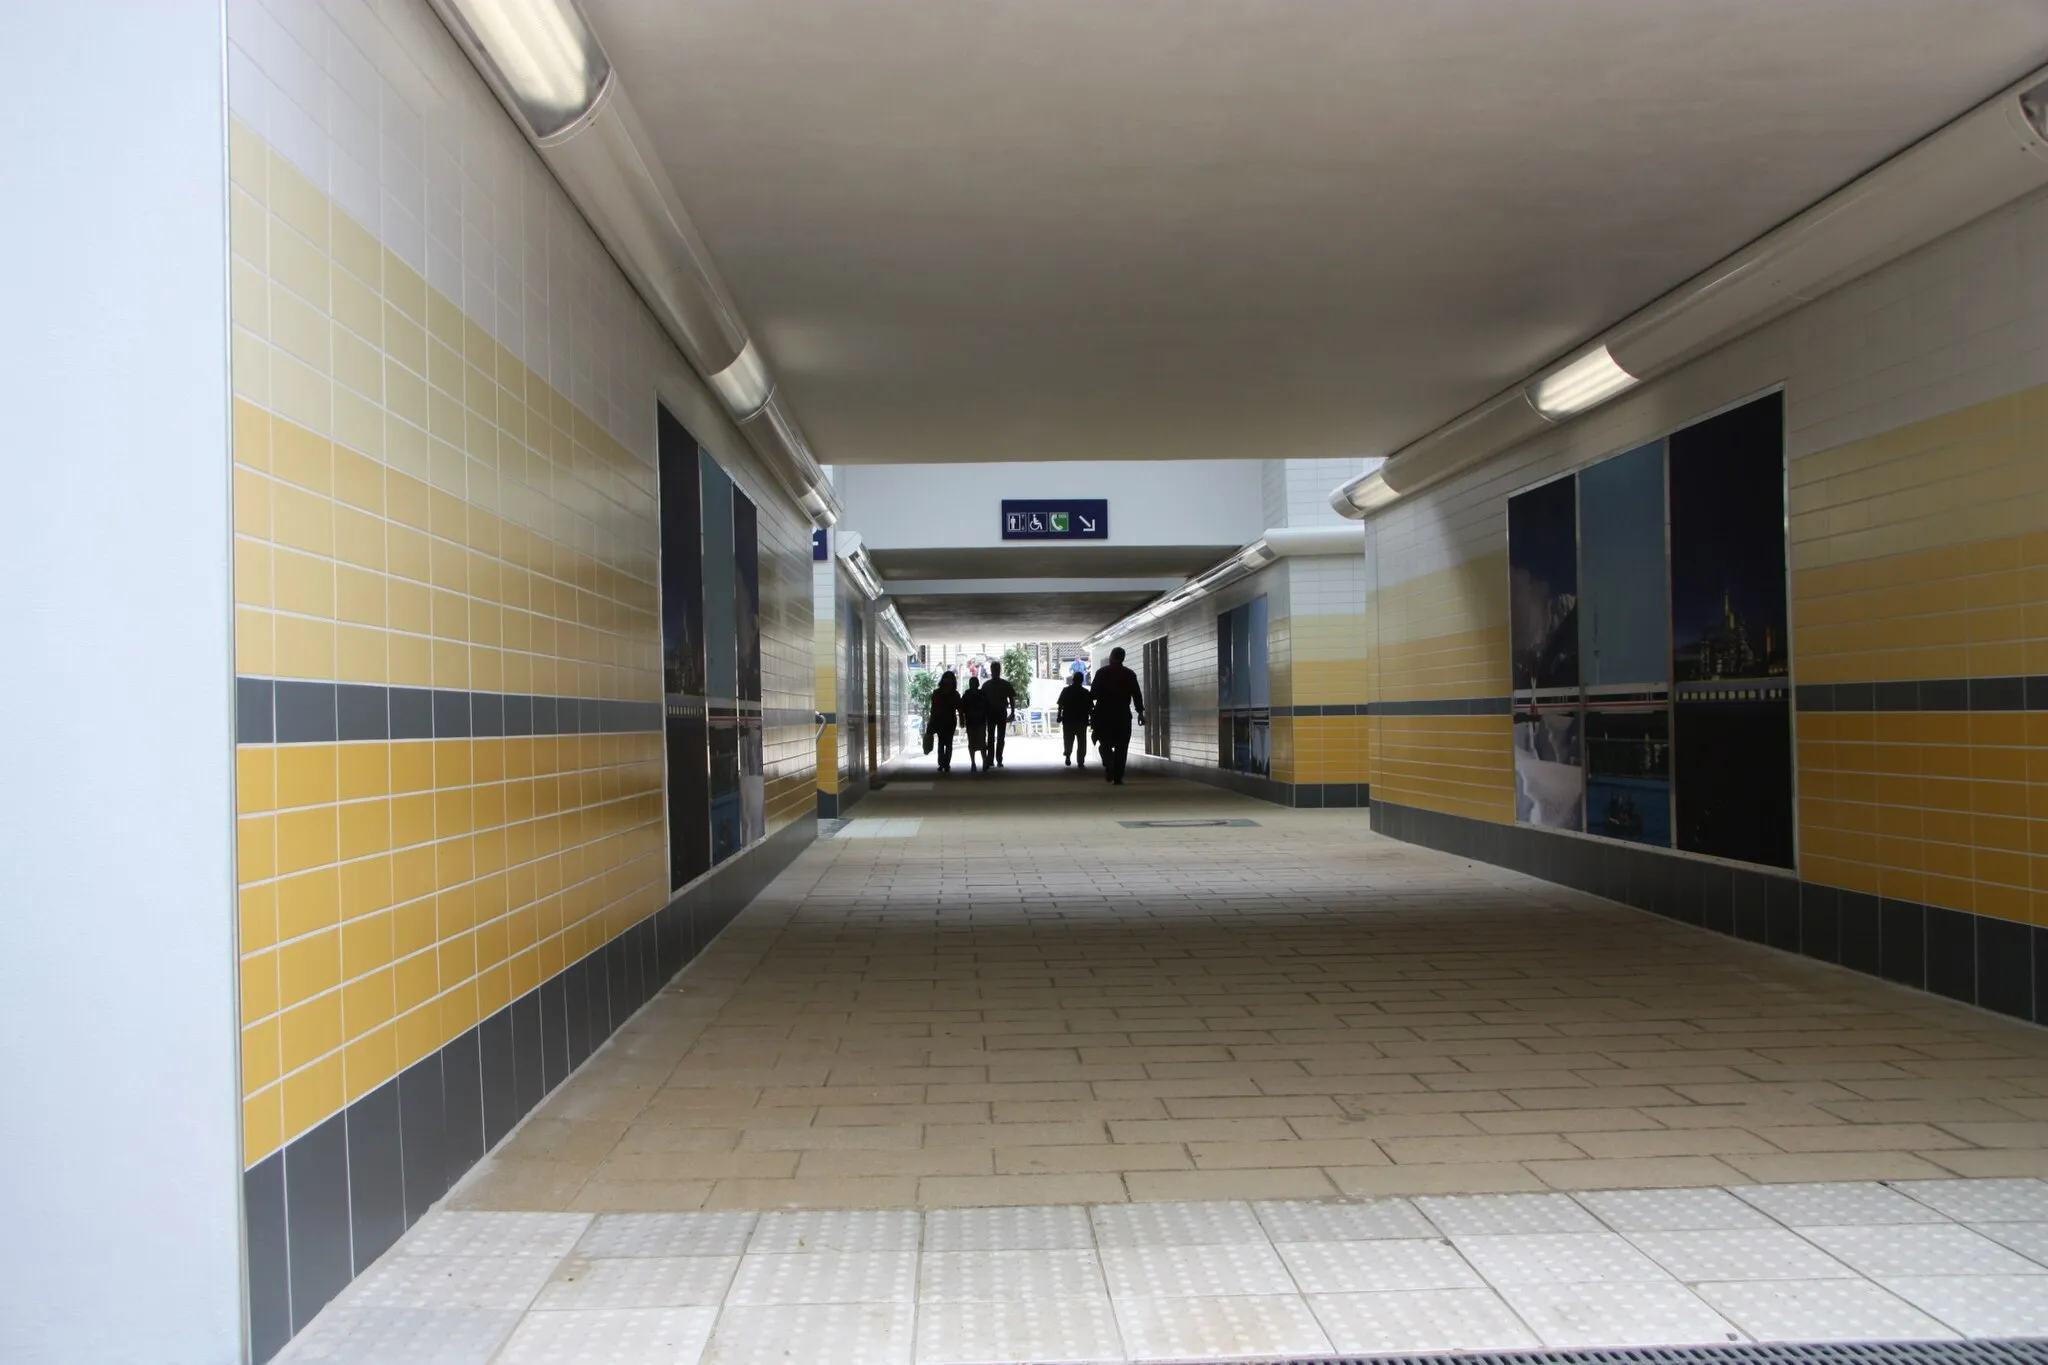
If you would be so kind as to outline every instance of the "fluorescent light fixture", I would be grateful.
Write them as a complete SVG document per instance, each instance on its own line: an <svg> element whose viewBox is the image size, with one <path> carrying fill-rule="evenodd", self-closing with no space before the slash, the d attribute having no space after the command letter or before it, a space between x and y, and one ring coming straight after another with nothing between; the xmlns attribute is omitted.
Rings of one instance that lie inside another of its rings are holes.
<svg viewBox="0 0 2048 1365"><path fill-rule="evenodd" d="M1262 538L1244 547L1237 556L1237 562L1249 571L1255 571L1275 561L1279 556L1266 539Z"/></svg>
<svg viewBox="0 0 2048 1365"><path fill-rule="evenodd" d="M2048 80L2020 92L2018 98L2019 108L2022 116L2037 137L2048 139Z"/></svg>
<svg viewBox="0 0 2048 1365"><path fill-rule="evenodd" d="M1637 378L1619 365L1603 343L1534 382L1528 389L1529 402L1546 418L1556 420L1588 410L1636 384Z"/></svg>
<svg viewBox="0 0 2048 1365"><path fill-rule="evenodd" d="M1400 494L1384 480L1379 469L1374 470L1341 486L1330 495L1330 503L1334 510L1348 518L1357 520L1397 500Z"/></svg>
<svg viewBox="0 0 2048 1365"><path fill-rule="evenodd" d="M773 384L753 342L749 339L736 357L723 369L709 376L708 381L735 420L743 422L758 413L766 404L773 390Z"/></svg>
<svg viewBox="0 0 2048 1365"><path fill-rule="evenodd" d="M544 140L575 124L595 103L611 74L609 62L574 0L447 0L495 72L537 140Z"/></svg>

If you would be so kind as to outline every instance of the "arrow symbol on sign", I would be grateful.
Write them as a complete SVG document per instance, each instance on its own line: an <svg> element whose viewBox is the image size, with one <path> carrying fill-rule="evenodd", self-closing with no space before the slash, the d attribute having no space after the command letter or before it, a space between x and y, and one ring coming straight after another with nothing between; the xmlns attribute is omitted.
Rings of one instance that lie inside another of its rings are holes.
<svg viewBox="0 0 2048 1365"><path fill-rule="evenodd" d="M1096 523L1083 516L1077 514L1082 530L1093 533L1097 528Z"/></svg>

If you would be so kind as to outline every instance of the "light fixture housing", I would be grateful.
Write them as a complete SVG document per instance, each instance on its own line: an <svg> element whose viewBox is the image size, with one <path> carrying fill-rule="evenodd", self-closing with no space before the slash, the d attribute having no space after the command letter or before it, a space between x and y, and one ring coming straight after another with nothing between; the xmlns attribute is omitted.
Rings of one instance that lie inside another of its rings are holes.
<svg viewBox="0 0 2048 1365"><path fill-rule="evenodd" d="M495 75L502 90L536 141L545 141L570 129L592 109L612 76L609 61L574 0L446 0Z"/></svg>
<svg viewBox="0 0 2048 1365"><path fill-rule="evenodd" d="M774 391L773 382L753 342L750 338L726 368L707 376L707 381L736 422L746 422L766 406Z"/></svg>
<svg viewBox="0 0 2048 1365"><path fill-rule="evenodd" d="M1548 420L1557 421L1592 408L1639 383L1638 379L1617 362L1605 344L1594 347L1528 386L1528 400Z"/></svg>

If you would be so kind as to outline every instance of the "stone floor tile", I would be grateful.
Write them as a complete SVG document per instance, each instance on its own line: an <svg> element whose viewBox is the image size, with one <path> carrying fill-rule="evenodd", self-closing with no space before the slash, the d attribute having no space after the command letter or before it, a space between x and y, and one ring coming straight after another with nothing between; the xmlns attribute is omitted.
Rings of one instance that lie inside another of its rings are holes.
<svg viewBox="0 0 2048 1365"><path fill-rule="evenodd" d="M1882 1278L1879 1284L1956 1331L1971 1337L2034 1337L2048 1335L2048 1276L1963 1275L1894 1277Z"/></svg>
<svg viewBox="0 0 2048 1365"><path fill-rule="evenodd" d="M1933 1340L1955 1337L1955 1332L1876 1283L1853 1279L1734 1281L1700 1284L1694 1292L1749 1336L1765 1341L1867 1341L1876 1339Z"/></svg>
<svg viewBox="0 0 2048 1365"><path fill-rule="evenodd" d="M1328 1169L1328 1175L1345 1195L1361 1198L1401 1195L1482 1194L1543 1191L1553 1188L1520 1163L1487 1163L1449 1163L1433 1165Z"/></svg>
<svg viewBox="0 0 2048 1365"><path fill-rule="evenodd" d="M1114 1365L1126 1359L1110 1300L1105 1296L1095 1296L982 1302L939 1302L921 1305L916 1318L916 1365L1005 1365L1024 1360L1045 1365Z"/></svg>
<svg viewBox="0 0 2048 1365"><path fill-rule="evenodd" d="M1331 1350L1330 1342L1304 1298L1295 1294L1177 1299L1116 1299L1113 1303L1126 1352L1133 1362L1227 1359L1309 1355Z"/></svg>
<svg viewBox="0 0 2048 1365"><path fill-rule="evenodd" d="M1335 1196L1339 1191L1329 1176L1317 1168L1289 1168L1281 1169L1240 1169L1205 1171L1132 1171L1123 1178L1133 1200L1291 1199Z"/></svg>
<svg viewBox="0 0 2048 1365"><path fill-rule="evenodd" d="M1501 1295L1547 1346L1582 1347L1646 1343L1699 1344L1739 1340L1742 1333L1688 1287L1674 1282L1654 1283L1616 1283L1531 1284L1503 1287Z"/></svg>
<svg viewBox="0 0 2048 1365"><path fill-rule="evenodd" d="M1576 1191L1657 1187L1714 1186L1745 1183L1745 1175L1715 1156L1667 1156L1663 1157L1636 1157L1588 1158L1572 1161L1530 1161L1523 1165L1549 1188Z"/></svg>
<svg viewBox="0 0 2048 1365"><path fill-rule="evenodd" d="M1128 1198L1123 1178L1111 1173L1061 1173L1053 1174L1015 1174L980 1176L926 1176L917 1181L916 1201L926 1207L990 1206L1007 1204L1112 1203Z"/></svg>
<svg viewBox="0 0 2048 1365"><path fill-rule="evenodd" d="M1541 1342L1492 1289L1454 1289L1379 1293L1310 1294L1308 1304L1338 1352L1370 1354L1405 1352L1472 1352L1534 1347Z"/></svg>

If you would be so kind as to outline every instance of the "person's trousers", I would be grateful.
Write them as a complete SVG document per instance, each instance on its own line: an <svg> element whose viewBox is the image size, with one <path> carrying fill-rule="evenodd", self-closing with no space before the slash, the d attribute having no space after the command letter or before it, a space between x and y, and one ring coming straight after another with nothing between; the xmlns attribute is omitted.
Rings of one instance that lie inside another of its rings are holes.
<svg viewBox="0 0 2048 1365"><path fill-rule="evenodd" d="M971 722L966 724L968 748L971 768L973 764L973 756L977 753L986 753L987 743L986 724Z"/></svg>
<svg viewBox="0 0 2048 1365"><path fill-rule="evenodd" d="M1002 761L1005 750L1007 731L1007 722L991 722L986 742L985 752L991 761L998 763Z"/></svg>
<svg viewBox="0 0 2048 1365"><path fill-rule="evenodd" d="M1088 744L1088 728L1086 722L1065 721L1063 725L1064 746L1063 753L1064 758L1070 761L1078 761L1081 766L1085 766L1085 757Z"/></svg>
<svg viewBox="0 0 2048 1365"><path fill-rule="evenodd" d="M951 763L955 731L934 731L935 741L935 753L938 766L941 771L949 770Z"/></svg>
<svg viewBox="0 0 2048 1365"><path fill-rule="evenodd" d="M1124 776L1127 754L1132 732L1131 725L1127 722L1120 726L1097 726L1096 735L1105 769L1106 778L1111 781L1121 781Z"/></svg>

